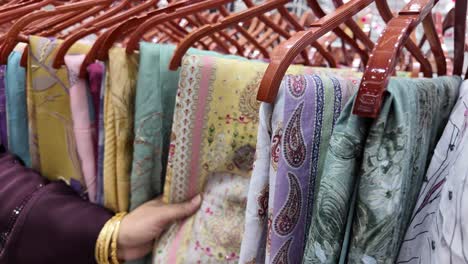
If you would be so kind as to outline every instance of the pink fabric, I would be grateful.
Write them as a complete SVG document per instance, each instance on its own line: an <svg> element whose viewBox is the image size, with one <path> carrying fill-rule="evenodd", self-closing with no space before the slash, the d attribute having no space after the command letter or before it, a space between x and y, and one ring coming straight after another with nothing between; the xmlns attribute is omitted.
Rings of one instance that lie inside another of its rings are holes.
<svg viewBox="0 0 468 264"><path fill-rule="evenodd" d="M90 117L90 108L88 96L88 88L85 80L79 78L78 75L79 70L85 56L83 55L67 55L65 58L65 62L69 72L70 90L70 98L71 110L73 121L73 128L82 170L86 186L87 187L89 200L92 202L96 202L96 159L95 155L96 135L95 127L93 125L93 121Z"/></svg>
<svg viewBox="0 0 468 264"><path fill-rule="evenodd" d="M192 145L193 153L200 153L201 144L202 139L203 127L206 123L204 120L205 108L199 107L196 112L196 117L195 117L197 121L193 130L193 140ZM202 69L199 94L199 106L206 106L206 102L209 94L208 88L210 83L211 78L208 69L211 69L207 67ZM200 187L195 184L190 184L188 193L190 198L197 194L196 190ZM197 159L191 159L191 167L192 171L198 171L201 162ZM209 65L213 63L214 59L208 56L203 58L206 64ZM190 177L189 182L195 183L198 175L192 173Z"/></svg>

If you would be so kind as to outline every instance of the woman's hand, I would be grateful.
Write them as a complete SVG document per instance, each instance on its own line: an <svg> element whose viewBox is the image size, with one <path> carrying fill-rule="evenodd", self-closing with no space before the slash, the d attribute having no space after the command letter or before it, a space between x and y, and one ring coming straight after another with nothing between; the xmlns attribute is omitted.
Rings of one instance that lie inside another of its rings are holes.
<svg viewBox="0 0 468 264"><path fill-rule="evenodd" d="M117 242L118 258L125 261L137 259L142 257L149 253L153 248L153 244L170 225L177 220L181 220L194 214L200 207L202 199L201 195L199 194L187 202L178 204L166 204L162 202L161 197L145 203L124 217L121 223Z"/></svg>

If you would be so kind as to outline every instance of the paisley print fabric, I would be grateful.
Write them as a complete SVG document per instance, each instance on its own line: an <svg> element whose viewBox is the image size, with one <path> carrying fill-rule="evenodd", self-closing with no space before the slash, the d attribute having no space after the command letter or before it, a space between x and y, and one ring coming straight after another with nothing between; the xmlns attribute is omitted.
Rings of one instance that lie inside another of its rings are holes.
<svg viewBox="0 0 468 264"><path fill-rule="evenodd" d="M132 143L134 138L133 130L134 118L136 83L137 78L138 58L136 55L126 55L124 48L114 47L109 52L109 60L106 77L106 82L104 114L105 139L103 176L104 182L104 202L105 206L115 212L123 211L127 211L129 207L130 181L133 147Z"/></svg>
<svg viewBox="0 0 468 264"><path fill-rule="evenodd" d="M19 50L14 50L9 56L6 71L6 102L8 138L8 145L9 151L19 157L27 167L31 166L29 150L28 123L26 96L26 70L20 64L20 60L23 52Z"/></svg>
<svg viewBox="0 0 468 264"><path fill-rule="evenodd" d="M302 113L304 106L302 102L296 109L293 114L291 119L288 123L285 129L284 138L284 142L286 142L283 149L285 158L289 166L297 168L301 166L305 160L306 152L306 147L304 141L303 130L302 132L301 121Z"/></svg>
<svg viewBox="0 0 468 264"><path fill-rule="evenodd" d="M298 177L293 174L289 172L287 176L289 181L289 190L286 202L282 207L279 213L274 220L274 227L275 233L281 236L286 236L290 234L296 226L298 222L301 213L302 205L302 195L301 187L297 178Z"/></svg>
<svg viewBox="0 0 468 264"><path fill-rule="evenodd" d="M457 96L460 79L456 77L444 77L433 79L414 79L392 78L387 89L388 95L377 119L373 121L351 115L352 102L346 106L335 127L327 154L324 171L318 185L317 197L314 202L312 222L303 263L345 263L394 263L423 179L429 156L448 118ZM344 234L350 231L352 222L352 236ZM345 236L349 241L344 240Z"/></svg>
<svg viewBox="0 0 468 264"><path fill-rule="evenodd" d="M285 264L294 263L289 259L290 253L290 247L293 239L291 238L285 242L281 247L278 252L273 259L272 263L275 264Z"/></svg>
<svg viewBox="0 0 468 264"><path fill-rule="evenodd" d="M80 193L86 195L86 190L73 130L70 101L70 85L66 68L53 69L52 62L59 45L59 41L54 39L32 36L29 40L29 49L27 76L27 99L29 130L29 141L32 167L46 177L52 180L62 179ZM69 51L69 55L85 54L90 47L76 42Z"/></svg>
<svg viewBox="0 0 468 264"><path fill-rule="evenodd" d="M311 202L314 198L315 181L322 169L323 160L337 115L351 95L357 88L358 78L342 79L331 75L304 75L299 78L295 76L287 76L283 81L287 91L285 96L284 113L284 121L286 125L281 143L283 152L279 159L273 204L273 231L271 235L271 255L275 260L278 254L287 254L288 263L300 263L303 256L307 232L312 211ZM302 140L302 163L295 163L289 158L296 148L288 147L296 144ZM289 240L288 252L280 252L280 248ZM281 226L289 228L288 232L279 232ZM298 98L299 90L304 90L303 94Z"/></svg>
<svg viewBox="0 0 468 264"><path fill-rule="evenodd" d="M292 115L299 105L310 105L304 101L313 99L306 97L315 94L313 80L305 75L314 72L322 73L318 79L323 79L327 93L327 103L332 110L325 112L326 121L322 122L326 125L333 122L335 112L340 112L342 105L350 96L356 89L360 75L348 71L336 70L332 71L320 68L311 68L305 67L303 75L289 75L283 80L274 104L262 104L260 108L260 122L259 126L256 156L247 203L245 230L241 248L240 263L248 263L254 259L258 263L270 263L275 256L270 257L272 238L274 231L273 211L275 208L277 214L285 205L290 188L289 187L288 172L284 171L281 181L277 180L278 164L281 158L282 166L286 164L284 156L283 139L286 124L292 119ZM276 250L284 244L291 235L283 237L275 235ZM258 201L265 193L268 188L268 203L261 207ZM342 76L348 80L341 80L340 84L335 86L331 81L337 77L329 78L336 75ZM301 188L302 196L300 210L306 206L307 202L304 197L308 194ZM281 200L275 203L275 194L281 187ZM292 242L291 247L304 245L304 237L300 243ZM302 126L310 122L303 118L299 120ZM304 142L310 139L309 135L304 130ZM267 216L263 217L263 207L267 207ZM286 111L285 100L288 96L288 111ZM299 182L301 177L309 176L296 174ZM304 219L306 214L302 213L298 219ZM299 101L295 95L302 94ZM323 144L328 144L326 140L322 140ZM340 106L333 106L338 102ZM294 232L300 225L296 225ZM306 93L307 88L311 93ZM304 165L308 162L305 158ZM303 258L301 253L298 258Z"/></svg>
<svg viewBox="0 0 468 264"><path fill-rule="evenodd" d="M466 224L468 212L463 205L467 200L466 191L468 187L467 183L468 173L468 152L466 148L468 144L468 82L464 81L460 89L460 95L448 122L435 150L429 167L425 177L405 235L401 246L398 258L396 263L451 263L455 264L468 263L468 247L465 242L464 235L468 233L468 229Z"/></svg>

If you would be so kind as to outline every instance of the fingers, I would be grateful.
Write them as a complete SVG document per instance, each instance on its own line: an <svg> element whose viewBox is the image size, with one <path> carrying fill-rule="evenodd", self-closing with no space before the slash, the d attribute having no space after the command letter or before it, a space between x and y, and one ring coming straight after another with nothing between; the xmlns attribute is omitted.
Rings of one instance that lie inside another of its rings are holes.
<svg viewBox="0 0 468 264"><path fill-rule="evenodd" d="M136 260L141 258L145 256L152 251L154 244L152 241L151 243L147 243L143 245L135 247L131 247L123 248L124 247L118 248L117 254L118 252L118 258L119 260L128 261Z"/></svg>
<svg viewBox="0 0 468 264"><path fill-rule="evenodd" d="M162 206L163 210L160 211L164 213L160 216L163 225L166 225L178 220L181 220L192 215L200 208L202 200L201 194L194 197L189 201L183 203L166 205Z"/></svg>

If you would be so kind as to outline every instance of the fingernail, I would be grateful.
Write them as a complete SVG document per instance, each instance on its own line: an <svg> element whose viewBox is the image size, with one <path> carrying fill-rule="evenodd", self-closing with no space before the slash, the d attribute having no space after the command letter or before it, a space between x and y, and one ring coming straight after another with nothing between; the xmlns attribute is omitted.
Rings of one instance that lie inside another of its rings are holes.
<svg viewBox="0 0 468 264"><path fill-rule="evenodd" d="M200 194L196 195L196 196L192 198L191 202L194 204L198 204L197 205L201 202L202 199L201 194Z"/></svg>

